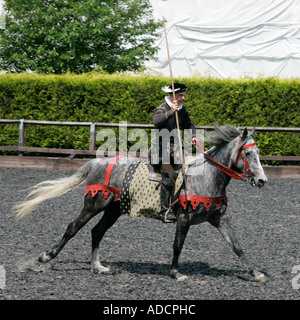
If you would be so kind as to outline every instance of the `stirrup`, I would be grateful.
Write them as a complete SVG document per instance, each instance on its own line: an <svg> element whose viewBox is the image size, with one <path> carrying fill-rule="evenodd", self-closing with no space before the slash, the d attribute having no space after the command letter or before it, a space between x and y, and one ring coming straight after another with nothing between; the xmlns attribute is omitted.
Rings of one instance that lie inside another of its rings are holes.
<svg viewBox="0 0 300 320"><path fill-rule="evenodd" d="M169 209L165 211L162 214L162 222L165 223L175 223L177 219L174 214L172 210Z"/></svg>

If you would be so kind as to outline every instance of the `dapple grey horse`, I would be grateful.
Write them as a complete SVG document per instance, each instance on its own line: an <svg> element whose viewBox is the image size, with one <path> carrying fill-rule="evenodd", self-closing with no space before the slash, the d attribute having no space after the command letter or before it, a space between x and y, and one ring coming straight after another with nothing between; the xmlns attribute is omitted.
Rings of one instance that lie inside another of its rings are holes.
<svg viewBox="0 0 300 320"><path fill-rule="evenodd" d="M177 218L176 233L173 248L173 259L170 272L171 276L178 280L184 280L186 276L178 272L178 261L186 236L191 225L195 225L207 221L219 230L223 237L240 259L247 271L258 281L263 281L267 279L263 273L256 270L246 258L230 227L229 217L226 211L227 205L226 188L231 179L230 172L240 177L247 176L250 183L261 188L267 180L259 159L259 150L255 143L253 132L248 132L247 128L242 131L237 127L227 126L215 126L215 130L209 134L206 140L213 147L206 152L195 157L187 167L185 182L177 195L178 201L172 206ZM109 268L102 265L100 259L99 244L106 232L117 220L121 216L120 201L113 190L121 190L127 169L136 159L128 157L125 164L115 163L111 169L109 185L114 188L104 190L95 194L88 192L85 197L83 209L77 218L69 224L61 240L49 250L40 254L39 261L45 263L56 257L70 239L93 217L99 213L103 213L100 220L92 230L92 253L91 270L95 273L109 272ZM55 198L85 182L87 186L99 185L103 184L107 170L111 163L111 159L92 159L80 168L70 177L42 182L33 187L33 191L28 195L29 199L16 204L14 208L16 219L21 219L30 214L39 204L48 199ZM214 161L221 165L216 165Z"/></svg>

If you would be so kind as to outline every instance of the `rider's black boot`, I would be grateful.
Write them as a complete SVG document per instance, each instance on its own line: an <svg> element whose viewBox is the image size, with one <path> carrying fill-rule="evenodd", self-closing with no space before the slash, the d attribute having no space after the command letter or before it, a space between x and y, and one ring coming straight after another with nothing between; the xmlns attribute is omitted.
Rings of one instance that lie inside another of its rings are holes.
<svg viewBox="0 0 300 320"><path fill-rule="evenodd" d="M173 188L173 187L166 186L162 184L161 187L161 209L162 209L160 213L162 214L162 222L167 223L175 223L177 219L176 218L173 211L171 209L169 203Z"/></svg>

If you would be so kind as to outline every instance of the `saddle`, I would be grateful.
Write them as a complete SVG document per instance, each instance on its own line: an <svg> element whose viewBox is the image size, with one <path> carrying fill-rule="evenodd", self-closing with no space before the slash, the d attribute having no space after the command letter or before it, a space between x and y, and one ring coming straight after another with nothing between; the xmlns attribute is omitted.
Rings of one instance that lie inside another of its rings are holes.
<svg viewBox="0 0 300 320"><path fill-rule="evenodd" d="M152 181L160 182L162 181L162 177L160 173L160 170L159 170L151 164L149 163L148 162L147 166L149 173L149 180Z"/></svg>
<svg viewBox="0 0 300 320"><path fill-rule="evenodd" d="M161 220L161 214L160 216L161 206L160 198L161 178L160 172L153 170L151 171L152 177L150 177L149 165L144 162L137 162L132 163L128 168L125 177L121 190L120 197L120 209L122 214L126 214L135 218L149 218ZM183 183L183 178L181 174L179 174L175 184L174 193L175 194L179 191ZM168 170L168 168L162 168L162 170Z"/></svg>

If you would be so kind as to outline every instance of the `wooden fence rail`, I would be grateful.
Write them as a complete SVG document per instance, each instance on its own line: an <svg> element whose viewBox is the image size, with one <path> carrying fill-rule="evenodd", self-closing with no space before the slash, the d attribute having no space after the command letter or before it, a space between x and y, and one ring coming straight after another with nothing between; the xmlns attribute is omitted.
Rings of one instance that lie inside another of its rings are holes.
<svg viewBox="0 0 300 320"><path fill-rule="evenodd" d="M20 156L22 156L24 152L40 153L55 154L68 154L72 158L77 155L94 156L96 155L96 127L109 128L116 128L124 126L130 129L154 129L154 126L150 124L141 124L117 123L87 122L69 122L47 121L17 119L16 119L0 119L0 124L19 124L19 131L18 146L0 146L0 151L18 151ZM25 147L25 127L28 125L58 126L85 126L90 127L90 139L89 150L51 148L31 147ZM255 127L255 131L266 132L289 132L300 133L300 128L280 127ZM300 156L275 156L261 155L260 160L283 161L300 161ZM196 126L197 129L212 130L214 126ZM247 127L251 129L252 127Z"/></svg>

